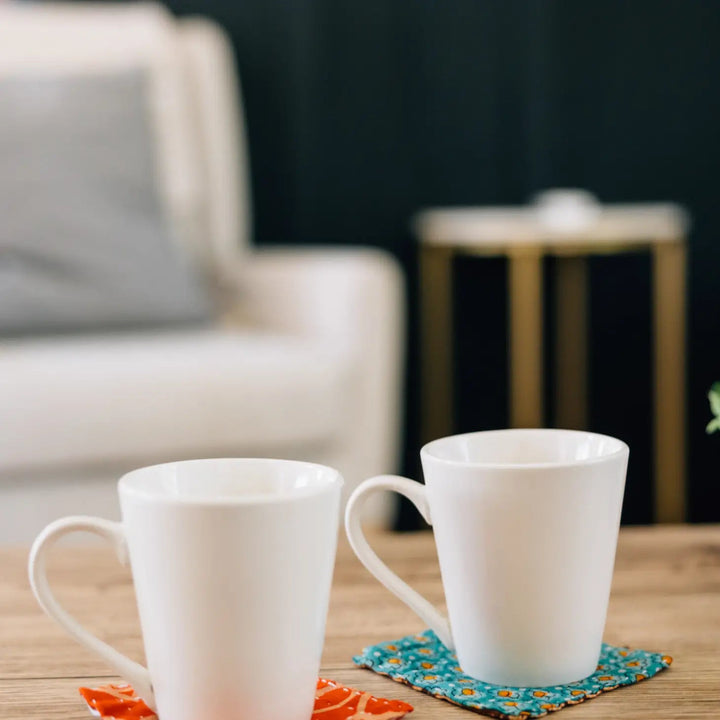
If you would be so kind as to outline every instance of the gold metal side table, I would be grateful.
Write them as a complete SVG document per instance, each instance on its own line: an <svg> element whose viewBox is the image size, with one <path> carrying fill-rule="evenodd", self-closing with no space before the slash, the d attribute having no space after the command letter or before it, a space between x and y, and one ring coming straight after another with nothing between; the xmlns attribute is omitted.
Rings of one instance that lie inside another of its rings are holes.
<svg viewBox="0 0 720 720"><path fill-rule="evenodd" d="M504 256L508 258L510 417L513 427L541 427L544 421L543 398L543 289L542 262L544 255L557 257L556 294L557 329L556 342L556 413L559 426L582 429L587 423L587 257L649 250L652 257L652 277L654 393L655 519L663 523L685 520L685 309L687 215L681 207L671 204L605 205L593 222L580 231L554 230L543 224L533 207L428 209L415 217L415 228L420 241L422 344L422 433L424 441L453 432L452 381L452 259L458 255L490 257Z"/></svg>

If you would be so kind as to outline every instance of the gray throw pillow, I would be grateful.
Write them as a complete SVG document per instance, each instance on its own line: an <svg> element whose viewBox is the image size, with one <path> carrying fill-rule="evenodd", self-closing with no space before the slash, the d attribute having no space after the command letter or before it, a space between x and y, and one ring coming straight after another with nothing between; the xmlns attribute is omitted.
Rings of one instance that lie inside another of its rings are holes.
<svg viewBox="0 0 720 720"><path fill-rule="evenodd" d="M198 276L172 237L157 190L146 80L140 71L98 76L0 78L0 336L171 325L202 322L211 318L210 300Z"/></svg>

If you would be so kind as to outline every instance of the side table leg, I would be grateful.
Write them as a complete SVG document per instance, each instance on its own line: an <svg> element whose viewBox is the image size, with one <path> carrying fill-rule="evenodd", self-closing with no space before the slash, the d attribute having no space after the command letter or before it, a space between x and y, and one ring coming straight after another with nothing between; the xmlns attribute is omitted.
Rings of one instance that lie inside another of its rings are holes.
<svg viewBox="0 0 720 720"><path fill-rule="evenodd" d="M679 241L674 243L656 244L653 251L654 346L655 482L654 514L657 522L682 522L686 519L685 446L685 300L686 252L684 243Z"/></svg>
<svg viewBox="0 0 720 720"><path fill-rule="evenodd" d="M452 283L452 250L430 246L422 246L420 254L421 372L421 439L425 442L451 434L453 430L453 352Z"/></svg>
<svg viewBox="0 0 720 720"><path fill-rule="evenodd" d="M555 398L555 424L559 427L570 429L585 429L587 425L587 399L588 385L587 381L588 305L587 282L587 259L581 256L576 257L557 257L555 304L556 323Z"/></svg>
<svg viewBox="0 0 720 720"><path fill-rule="evenodd" d="M543 423L543 296L542 253L524 249L510 254L508 284L510 313L509 341L510 389L510 419L512 427L541 427Z"/></svg>

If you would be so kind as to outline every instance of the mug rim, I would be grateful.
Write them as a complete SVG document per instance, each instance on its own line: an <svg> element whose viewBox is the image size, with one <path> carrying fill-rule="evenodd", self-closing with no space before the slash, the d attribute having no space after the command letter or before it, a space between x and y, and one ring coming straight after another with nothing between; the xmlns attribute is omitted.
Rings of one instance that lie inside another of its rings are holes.
<svg viewBox="0 0 720 720"><path fill-rule="evenodd" d="M182 460L155 464L134 469L121 476L117 484L119 494L139 501L166 504L197 506L205 505L218 506L267 505L294 502L300 499L320 495L342 487L344 479L338 470L330 466L304 461L275 458L243 457L219 457ZM138 484L138 480L143 476L171 466L185 466L218 463L218 462L255 463L274 465L296 466L300 468L321 470L328 478L317 484L293 488L289 492L281 494L257 493L233 496L229 495L181 496L149 489Z"/></svg>
<svg viewBox="0 0 720 720"><path fill-rule="evenodd" d="M629 447L624 441L609 435L580 430L572 430L557 428L505 428L501 429L467 432L438 438L425 444L420 451L421 461L428 459L435 462L457 467L499 470L509 469L509 470L563 468L575 467L602 463L624 455L629 456ZM433 446L443 444L450 440L475 436L485 436L495 434L515 434L517 433L541 434L550 435L572 435L606 439L618 444L617 449L607 453L593 457L574 460L565 460L546 462L536 462L520 463L458 460L441 457L433 453Z"/></svg>

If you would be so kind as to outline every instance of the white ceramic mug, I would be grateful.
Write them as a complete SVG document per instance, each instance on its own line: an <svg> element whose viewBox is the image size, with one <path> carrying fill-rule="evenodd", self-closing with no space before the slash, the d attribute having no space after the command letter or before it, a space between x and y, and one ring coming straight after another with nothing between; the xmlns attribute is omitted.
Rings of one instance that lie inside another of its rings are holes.
<svg viewBox="0 0 720 720"><path fill-rule="evenodd" d="M527 687L562 684L582 679L595 671L600 652L611 583L629 450L626 444L614 438L583 432L544 429L479 432L440 439L428 444L420 451L426 486L401 477L383 476L366 481L351 495L346 513L346 528L351 545L367 569L420 616L448 647L455 649L463 671L474 678L499 685ZM360 525L360 509L367 495L379 490L394 490L411 500L434 531L450 623L432 605L387 568L368 545Z"/></svg>
<svg viewBox="0 0 720 720"><path fill-rule="evenodd" d="M140 469L121 477L118 487L123 518L121 524L91 517L70 517L53 522L35 539L28 568L33 590L42 608L77 640L107 661L164 720L308 720L312 714L335 556L342 478L335 469L309 463L261 459L216 459L173 463ZM121 561L129 557L139 610L148 669L127 658L82 628L56 601L48 585L45 568L47 551L61 535L80 530L96 533L113 544Z"/></svg>

